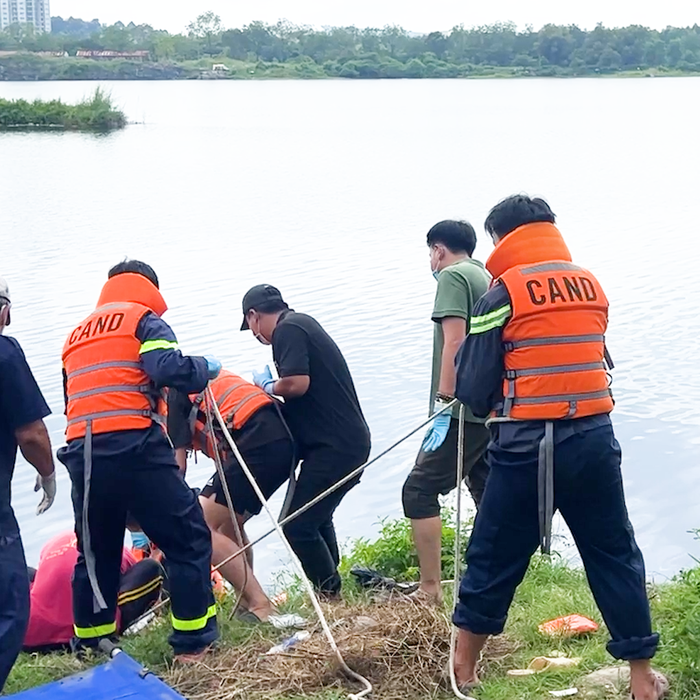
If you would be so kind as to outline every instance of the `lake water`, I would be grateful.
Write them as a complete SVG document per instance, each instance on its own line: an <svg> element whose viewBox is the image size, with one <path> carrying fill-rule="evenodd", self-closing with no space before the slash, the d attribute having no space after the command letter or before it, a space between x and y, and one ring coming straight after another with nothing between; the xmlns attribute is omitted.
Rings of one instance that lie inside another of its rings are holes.
<svg viewBox="0 0 700 700"><path fill-rule="evenodd" d="M375 454L424 419L428 406L433 286L424 234L440 218L471 219L480 235L476 256L484 260L492 247L481 226L490 206L518 190L547 197L578 263L591 268L603 282L612 305L608 343L614 359L615 423L623 451L628 505L650 573L660 580L691 564L700 546L687 531L700 525L700 372L695 362L700 353L698 191L700 78L649 79L297 82L119 82L103 84L136 124L109 136L46 133L0 134L0 274L7 276L14 296L12 335L18 338L54 413L47 421L55 449L62 444L64 427L60 353L66 335L93 307L109 266L129 255L154 265L170 310L166 316L187 353L217 355L228 368L246 374L270 361L270 351L239 330L241 295L256 282L276 284L294 308L314 315L338 342L350 365L372 433ZM400 491L421 439L417 435L378 463L341 504L336 519L340 539L374 535L381 518L401 515ZM55 532L72 527L69 478L60 464L57 502L45 516L35 517L34 471L19 458L12 495L30 563L36 563L42 544ZM94 83L0 83L0 97L77 100L95 89ZM256 565L266 581L286 564L282 545L271 537L256 548ZM202 486L213 467L202 458L188 470L190 484ZM264 515L251 522L252 535L269 527Z"/></svg>

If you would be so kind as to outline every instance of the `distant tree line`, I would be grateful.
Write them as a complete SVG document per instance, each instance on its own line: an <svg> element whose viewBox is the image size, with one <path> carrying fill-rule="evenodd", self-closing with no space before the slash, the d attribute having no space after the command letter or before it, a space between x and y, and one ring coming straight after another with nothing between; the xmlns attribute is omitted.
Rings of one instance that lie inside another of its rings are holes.
<svg viewBox="0 0 700 700"><path fill-rule="evenodd" d="M455 27L450 31L415 35L395 26L378 29L360 29L353 27L336 27L319 30L282 21L272 25L257 21L236 29L225 29L217 15L209 11L195 19L182 34L173 34L144 25L118 23L105 27L96 20L52 18L52 34L35 33L29 25L13 25L0 35L0 50L64 51L73 56L78 49L126 51L148 50L153 61L174 63L209 58L227 59L249 63L292 64L302 77L332 76L353 78L400 77L458 77L481 73L488 67L506 69L513 74L554 75L581 75L653 69L700 72L700 26L656 30L638 26L609 28L599 25L589 31L573 26L546 25L537 31L529 27L519 31L514 23L501 23L475 28Z"/></svg>

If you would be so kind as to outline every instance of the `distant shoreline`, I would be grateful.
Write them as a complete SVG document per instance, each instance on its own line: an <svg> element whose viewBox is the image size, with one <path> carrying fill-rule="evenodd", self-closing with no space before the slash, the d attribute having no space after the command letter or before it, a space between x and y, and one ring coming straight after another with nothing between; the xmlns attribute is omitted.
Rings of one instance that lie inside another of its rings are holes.
<svg viewBox="0 0 700 700"><path fill-rule="evenodd" d="M430 66L423 66L420 74L413 73L407 63L403 73L384 71L381 64L366 69L362 74L332 75L322 66L309 59L283 62L251 62L221 59L174 62L158 62L117 59L113 61L71 57L48 57L19 52L15 54L0 56L0 82L131 80L259 80L282 79L317 80L332 79L505 79L528 78L640 78L663 77L699 77L700 72L669 69L611 70L603 72L596 70L576 70L555 67L533 68L490 66L440 66L432 71Z"/></svg>

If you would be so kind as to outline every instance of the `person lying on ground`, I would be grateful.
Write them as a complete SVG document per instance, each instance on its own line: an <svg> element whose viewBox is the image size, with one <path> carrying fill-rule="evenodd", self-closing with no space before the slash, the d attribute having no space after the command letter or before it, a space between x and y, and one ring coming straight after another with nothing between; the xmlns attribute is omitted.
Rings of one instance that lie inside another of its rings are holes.
<svg viewBox="0 0 700 700"><path fill-rule="evenodd" d="M73 532L64 532L51 539L42 549L37 570L30 569L30 618L23 645L24 651L50 651L69 647L74 631L71 579L78 558L77 537ZM117 601L117 633L120 634L157 602L160 596L165 574L161 565L153 559L145 558L140 561L126 548L122 548L119 591Z"/></svg>
<svg viewBox="0 0 700 700"><path fill-rule="evenodd" d="M643 557L634 537L625 502L621 469L621 452L610 417L614 405L607 372L612 366L604 338L608 323L608 299L594 274L572 263L570 251L555 224L555 216L545 200L519 195L507 198L492 209L484 225L496 245L486 265L496 282L475 306L468 335L458 357L456 397L470 407L476 416L491 416L492 430L488 452L490 472L466 554L466 567L452 621L459 629L455 661L456 680L465 691L477 683L477 662L488 636L502 633L511 601L539 544L549 553L552 514L557 508L568 525L581 557L592 592L612 638L606 649L613 657L630 663L632 696L636 700L660 700L667 688L667 681L649 665L660 639L652 630Z"/></svg>
<svg viewBox="0 0 700 700"><path fill-rule="evenodd" d="M250 330L259 342L270 346L280 379L274 380L269 367L254 376L254 381L269 394L285 398L283 413L294 437L302 464L289 509L293 513L364 464L370 453L370 432L364 417L347 363L336 343L314 318L289 308L277 288L263 283L250 289L243 298L243 322L240 330ZM339 598L342 580L337 570L340 558L333 518L334 512L344 497L361 480L359 474L284 526L284 533L316 590L328 599Z"/></svg>
<svg viewBox="0 0 700 700"><path fill-rule="evenodd" d="M245 522L261 511L262 505L225 438L213 410L209 413L213 435L208 420L209 398L206 391L190 395L176 390L168 390L168 433L175 449L178 464L184 476L188 450L200 451L213 460L217 452L220 457L236 518L235 523L230 513L223 485L217 470L201 491L199 500L212 536L212 564L216 566L240 550L248 541L245 531ZM293 440L276 401L258 387L229 371L223 369L209 385L219 410L234 440L265 498L269 499L290 477L295 467ZM241 596L241 605L248 614L247 620L269 621L276 611L254 575L252 547L221 566L220 572Z"/></svg>

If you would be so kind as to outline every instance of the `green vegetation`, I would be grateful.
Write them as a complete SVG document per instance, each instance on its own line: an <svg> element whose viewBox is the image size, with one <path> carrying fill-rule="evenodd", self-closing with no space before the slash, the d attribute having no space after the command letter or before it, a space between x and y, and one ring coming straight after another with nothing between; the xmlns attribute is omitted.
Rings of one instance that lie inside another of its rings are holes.
<svg viewBox="0 0 700 700"><path fill-rule="evenodd" d="M70 105L58 100L46 101L36 100L32 102L24 100L10 100L0 99L0 130L15 129L62 129L92 131L107 131L122 128L126 125L126 116L114 106L110 97L98 88L91 97L75 105Z"/></svg>
<svg viewBox="0 0 700 700"><path fill-rule="evenodd" d="M557 556L550 558L536 556L512 606L505 634L486 655L483 683L476 696L481 700L542 700L550 690L579 686L583 675L614 663L605 650L607 633L589 591L583 571L569 566ZM654 664L671 678L671 700L697 700L700 694L700 567L680 574L668 583L649 586L655 628L661 633L662 643ZM346 606L338 615L374 615L383 620L379 605L372 604L367 593L360 591L347 572L353 563L372 567L398 578L415 572L416 561L410 542L408 522L402 520L384 522L378 539L373 542L360 540L353 543L343 560ZM170 652L167 645L168 624L160 624L124 641L125 650L176 685L188 696L199 696L197 681L190 676L195 671L177 672L169 666ZM259 650L267 648L286 635L261 626L250 627L229 618L232 604L229 600L223 606L219 617L222 627L222 655L247 653L251 664L259 657ZM83 666L65 653L46 656L23 655L11 675L6 691L11 693L76 672ZM545 638L536 629L541 622L572 613L585 614L601 624L599 632L582 639ZM582 659L578 667L519 678L506 676L506 670L526 667L535 656L551 656L553 651ZM303 601L298 583L292 582L287 589L291 596L286 608L311 615L308 604ZM421 664L439 669L447 660L444 641L434 648L435 659L422 659ZM454 534L451 523L445 522L443 544L444 562L449 565ZM431 696L405 694L406 700L447 700L451 694L445 689L435 691ZM346 696L334 687L325 691L306 695L314 700L329 700ZM402 626L421 614L417 608L410 606L402 608ZM395 637L391 644L392 655L406 654ZM305 663L318 665L322 662L316 651L311 651ZM603 695L608 700L627 700L627 693ZM242 693L241 698L256 698L255 693ZM226 667L220 664L214 671L221 674ZM354 656L353 663L359 664L359 657ZM208 676L209 682L219 676ZM402 663L412 663L407 657Z"/></svg>
<svg viewBox="0 0 700 700"><path fill-rule="evenodd" d="M0 57L0 80L73 79L163 79L199 77L203 69L213 77L212 65L221 62L231 70L217 72L215 77L242 78L436 78L619 75L679 75L700 73L700 26L655 30L639 26L609 28L599 25L589 32L574 26L547 25L536 31L530 27L520 31L512 22L474 28L455 27L450 31L416 35L395 26L376 28L337 27L318 30L281 21L273 25L255 21L241 28L225 29L217 15L207 11L191 23L184 34L173 34L144 25L118 23L104 27L96 20L52 18L52 34L35 33L29 25L12 25L0 34L0 51L25 52ZM74 57L78 51L148 52L145 56L111 60ZM53 52L59 56L35 55L39 52Z"/></svg>

